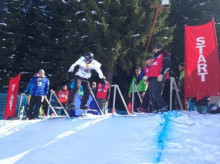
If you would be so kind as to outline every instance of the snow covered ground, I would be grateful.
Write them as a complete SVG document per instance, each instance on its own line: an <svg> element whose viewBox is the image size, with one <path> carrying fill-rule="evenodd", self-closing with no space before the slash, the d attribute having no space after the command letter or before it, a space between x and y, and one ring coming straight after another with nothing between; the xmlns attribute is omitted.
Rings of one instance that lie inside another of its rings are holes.
<svg viewBox="0 0 220 164"><path fill-rule="evenodd" d="M220 159L220 115L202 115L195 112L170 112L166 114L140 114L137 116L99 116L93 117L89 115L87 118L61 119L45 120L0 120L0 164L10 164L14 163L19 164L45 164L55 163L60 164L66 163L74 164L146 164L150 163L193 164L206 164L219 163Z"/></svg>

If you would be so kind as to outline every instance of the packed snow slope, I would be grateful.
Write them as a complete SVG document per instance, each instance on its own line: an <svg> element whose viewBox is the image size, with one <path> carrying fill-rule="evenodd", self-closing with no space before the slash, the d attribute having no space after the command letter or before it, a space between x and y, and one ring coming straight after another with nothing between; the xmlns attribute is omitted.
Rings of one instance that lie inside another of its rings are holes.
<svg viewBox="0 0 220 164"><path fill-rule="evenodd" d="M112 116L91 116L89 115L85 118L42 120L0 120L0 164L10 164L14 163L19 164L74 164L146 164L150 163L193 164L210 164L219 163L220 159L220 115L202 115L195 112L173 112L175 111L164 114L139 114L132 116L122 116L118 115Z"/></svg>

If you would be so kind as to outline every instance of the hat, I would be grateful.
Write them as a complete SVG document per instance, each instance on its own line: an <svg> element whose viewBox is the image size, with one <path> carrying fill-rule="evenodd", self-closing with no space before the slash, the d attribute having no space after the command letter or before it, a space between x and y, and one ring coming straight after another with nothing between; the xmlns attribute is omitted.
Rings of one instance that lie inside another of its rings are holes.
<svg viewBox="0 0 220 164"><path fill-rule="evenodd" d="M156 43L153 47L153 48L162 49L163 49L163 45L160 43Z"/></svg>
<svg viewBox="0 0 220 164"><path fill-rule="evenodd" d="M42 68L41 70L40 68L39 73L41 73L45 74L45 72Z"/></svg>
<svg viewBox="0 0 220 164"><path fill-rule="evenodd" d="M154 59L153 56L149 55L151 56L147 56L145 59L145 61L149 60L153 60Z"/></svg>

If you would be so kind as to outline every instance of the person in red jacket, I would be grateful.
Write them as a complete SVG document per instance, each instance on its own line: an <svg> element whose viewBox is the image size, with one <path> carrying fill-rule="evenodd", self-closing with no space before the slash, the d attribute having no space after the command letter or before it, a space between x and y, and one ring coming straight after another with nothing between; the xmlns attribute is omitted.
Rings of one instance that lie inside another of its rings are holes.
<svg viewBox="0 0 220 164"><path fill-rule="evenodd" d="M145 59L145 63L147 64L143 67L141 75L144 76L141 78L145 78L145 82L147 83L147 91L146 89L145 93L142 103L141 102L139 109L138 107L137 111L142 112L151 112L150 106L151 102L150 103L149 87L148 76L149 78L149 70L152 63L154 59L153 56L147 56Z"/></svg>
<svg viewBox="0 0 220 164"><path fill-rule="evenodd" d="M159 43L156 43L153 48L153 52L155 53L153 62L149 70L149 75L148 79L149 83L149 91L150 97L152 104L152 108L154 112L164 112L168 111L167 105L163 97L162 96L163 87L165 82L165 80L167 77L168 72L170 69L170 54L166 51L163 49L163 45Z"/></svg>
<svg viewBox="0 0 220 164"><path fill-rule="evenodd" d="M109 82L107 82L105 76L103 78L104 81L101 83L100 81L98 84L96 90L97 88L96 95L96 99L98 104L100 108L103 112L103 113L107 113L108 101L109 101L110 93L110 88L111 86Z"/></svg>
<svg viewBox="0 0 220 164"><path fill-rule="evenodd" d="M62 89L61 89L56 93L59 100L64 107L66 104L67 104L69 95L70 94L68 88L67 90L67 86L65 83L62 87ZM65 114L64 113L63 109L61 112L61 115Z"/></svg>

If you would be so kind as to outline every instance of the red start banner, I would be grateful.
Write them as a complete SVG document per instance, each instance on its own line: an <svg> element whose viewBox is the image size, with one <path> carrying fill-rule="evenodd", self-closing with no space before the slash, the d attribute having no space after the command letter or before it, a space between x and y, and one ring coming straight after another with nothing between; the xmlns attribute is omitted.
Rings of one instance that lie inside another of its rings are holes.
<svg viewBox="0 0 220 164"><path fill-rule="evenodd" d="M15 117L16 111L17 98L19 86L21 73L20 75L19 73L19 75L10 79L9 86L8 94L7 99L6 106L5 110L4 119L7 119L11 117Z"/></svg>
<svg viewBox="0 0 220 164"><path fill-rule="evenodd" d="M185 26L185 97L188 98L196 97L198 101L204 97L215 96L220 96L220 62L219 57L217 40L215 27L214 18L212 21L206 24L198 26Z"/></svg>

